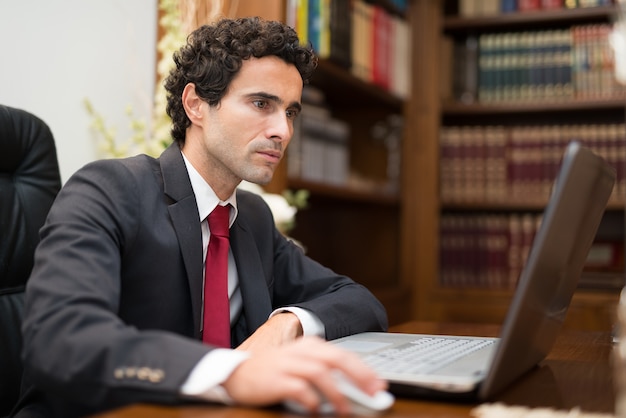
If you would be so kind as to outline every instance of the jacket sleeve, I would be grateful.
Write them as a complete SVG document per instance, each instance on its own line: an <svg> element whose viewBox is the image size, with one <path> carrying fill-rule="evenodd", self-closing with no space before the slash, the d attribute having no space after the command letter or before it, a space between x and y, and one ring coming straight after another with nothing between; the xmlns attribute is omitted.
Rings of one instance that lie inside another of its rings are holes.
<svg viewBox="0 0 626 418"><path fill-rule="evenodd" d="M252 232L263 266L263 273L268 284L273 309L288 306L297 306L308 310L314 314L324 323L328 340L335 339L343 336L366 331L386 331L388 326L386 312L383 306L367 288L348 277L338 274L307 256L302 249L286 238L275 228L270 210L260 197L249 193L239 192L238 197L239 217Z"/></svg>
<svg viewBox="0 0 626 418"><path fill-rule="evenodd" d="M72 177L59 194L41 231L41 242L36 252L34 269L27 285L24 324L24 357L27 375L37 387L54 397L93 411L134 402L174 402L178 397L179 387L197 361L210 350L201 344L162 327L150 328L122 320L123 306L138 305L125 300L122 290L132 293L133 280L143 280L140 274L128 273L129 268L122 260L133 252L144 229L140 216L151 214L145 204L155 206L150 199L144 199L152 187L156 197L159 188L139 178L125 166L116 161L100 161L87 166ZM168 316L166 307L161 311L146 312L143 316Z"/></svg>

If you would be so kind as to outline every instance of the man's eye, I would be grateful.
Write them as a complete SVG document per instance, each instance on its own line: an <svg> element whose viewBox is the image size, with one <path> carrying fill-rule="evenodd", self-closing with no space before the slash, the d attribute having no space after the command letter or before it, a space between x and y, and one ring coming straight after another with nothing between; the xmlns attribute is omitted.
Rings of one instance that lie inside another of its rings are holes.
<svg viewBox="0 0 626 418"><path fill-rule="evenodd" d="M286 115L287 113L287 117L291 119L295 119L299 114L300 113L296 110L287 110Z"/></svg>
<svg viewBox="0 0 626 418"><path fill-rule="evenodd" d="M266 108L268 104L267 101L263 100L256 100L253 102L255 106L261 109L262 109Z"/></svg>

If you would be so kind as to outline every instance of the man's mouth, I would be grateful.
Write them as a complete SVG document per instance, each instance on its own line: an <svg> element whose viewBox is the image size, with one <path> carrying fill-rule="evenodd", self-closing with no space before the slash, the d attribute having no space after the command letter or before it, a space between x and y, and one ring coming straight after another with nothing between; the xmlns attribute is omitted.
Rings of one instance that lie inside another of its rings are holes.
<svg viewBox="0 0 626 418"><path fill-rule="evenodd" d="M258 151L259 154L263 155L266 159L271 161L276 162L280 161L282 154L280 151L274 150L261 150L263 151Z"/></svg>

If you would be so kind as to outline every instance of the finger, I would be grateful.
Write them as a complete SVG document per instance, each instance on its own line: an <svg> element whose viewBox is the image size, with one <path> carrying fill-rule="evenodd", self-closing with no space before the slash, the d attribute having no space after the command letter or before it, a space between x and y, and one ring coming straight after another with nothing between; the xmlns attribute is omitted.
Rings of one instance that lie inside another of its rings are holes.
<svg viewBox="0 0 626 418"><path fill-rule="evenodd" d="M284 390L286 394L285 400L295 402L310 413L314 413L318 411L323 401L323 399L319 391L307 380L298 377L292 379Z"/></svg>
<svg viewBox="0 0 626 418"><path fill-rule="evenodd" d="M359 357L350 353L342 359L341 363L336 364L336 369L343 373L345 377L362 390L368 394L373 395L378 391L387 389L388 383L384 380L379 378L378 374Z"/></svg>
<svg viewBox="0 0 626 418"><path fill-rule="evenodd" d="M320 339L308 342L303 340L302 344L310 344L315 349L312 353L317 359L324 362L329 369L336 369L340 371L359 388L372 396L378 391L387 389L387 382L379 378L376 372L370 367L356 354L340 348L333 345Z"/></svg>
<svg viewBox="0 0 626 418"><path fill-rule="evenodd" d="M351 413L351 402L340 390L338 386L335 374L337 370L326 368L323 373L316 375L312 382L319 392L322 399L331 404L338 415L345 415Z"/></svg>
<svg viewBox="0 0 626 418"><path fill-rule="evenodd" d="M294 348L302 358L295 372L300 377L310 382L333 407L338 414L347 414L351 412L351 402L340 390L337 384L337 373L344 375L364 391L372 395L379 390L386 388L386 383L380 380L374 371L362 362L358 356L330 344L322 340L303 341L299 346Z"/></svg>
<svg viewBox="0 0 626 418"><path fill-rule="evenodd" d="M292 381L292 387L282 389L290 391L288 399L297 402L310 412L317 412L322 401L330 402L338 414L346 414L350 412L350 402L339 390L334 375L337 356L341 357L343 353L320 339L315 339L299 344L294 344L283 357L279 367L282 373L289 376Z"/></svg>

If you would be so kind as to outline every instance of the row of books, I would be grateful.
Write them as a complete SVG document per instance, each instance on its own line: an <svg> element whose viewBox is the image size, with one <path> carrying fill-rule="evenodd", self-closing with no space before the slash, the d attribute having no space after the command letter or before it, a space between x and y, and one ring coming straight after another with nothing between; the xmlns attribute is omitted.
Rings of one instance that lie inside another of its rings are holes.
<svg viewBox="0 0 626 418"><path fill-rule="evenodd" d="M598 124L591 125L515 126L511 127L497 126L463 126L443 127L440 136L440 195L443 204L500 204L506 202L512 205L542 205L546 203L556 176L564 150L570 141L577 140L603 157L616 169L617 181L610 202L623 204L626 200L626 124Z"/></svg>
<svg viewBox="0 0 626 418"><path fill-rule="evenodd" d="M351 27L350 23L351 17L350 2L323 0L287 0L286 20L287 24L295 29L302 44L310 43L321 58L329 59L347 68L351 67Z"/></svg>
<svg viewBox="0 0 626 418"><path fill-rule="evenodd" d="M339 186L346 186L350 173L350 155L349 146L350 128L347 123L332 116L330 110L322 105L303 102L301 115L296 119L293 136L287 152L287 164L288 176L293 179L300 179L313 182Z"/></svg>
<svg viewBox="0 0 626 418"><path fill-rule="evenodd" d="M451 99L467 102L491 103L529 101L559 101L575 99L592 99L626 97L626 87L616 81L614 54L609 38L612 28L610 24L573 25L570 29L497 33L488 33L477 37L471 36L461 41L453 41L450 37L443 41L442 64L452 67L446 71L442 83L452 87L443 91L444 99Z"/></svg>
<svg viewBox="0 0 626 418"><path fill-rule="evenodd" d="M441 286L499 289L512 289L516 286L522 267L526 260L535 235L541 221L541 214L531 213L512 213L510 214L477 214L471 215L445 214L441 217L440 230L440 282Z"/></svg>
<svg viewBox="0 0 626 418"><path fill-rule="evenodd" d="M463 17L470 18L474 17L495 15L504 13L549 10L594 7L613 4L613 0L459 0L458 14Z"/></svg>
<svg viewBox="0 0 626 418"><path fill-rule="evenodd" d="M485 213L466 215L452 213L442 215L440 226L440 285L446 287L465 288L514 289L527 259L535 236L540 226L542 217L542 213ZM618 273L624 270L623 241L605 239L597 236L588 254L584 268L585 273L580 281L580 286L597 288L615 286L615 281L609 273ZM623 277L620 273L619 287L623 287Z"/></svg>
<svg viewBox="0 0 626 418"><path fill-rule="evenodd" d="M410 81L410 30L407 22L399 16L390 13L381 6L361 0L346 1L318 0L287 0L286 23L295 28L302 43L310 42L320 58L332 61L348 69L357 77L369 83L375 84L401 98L405 98L409 95Z"/></svg>

